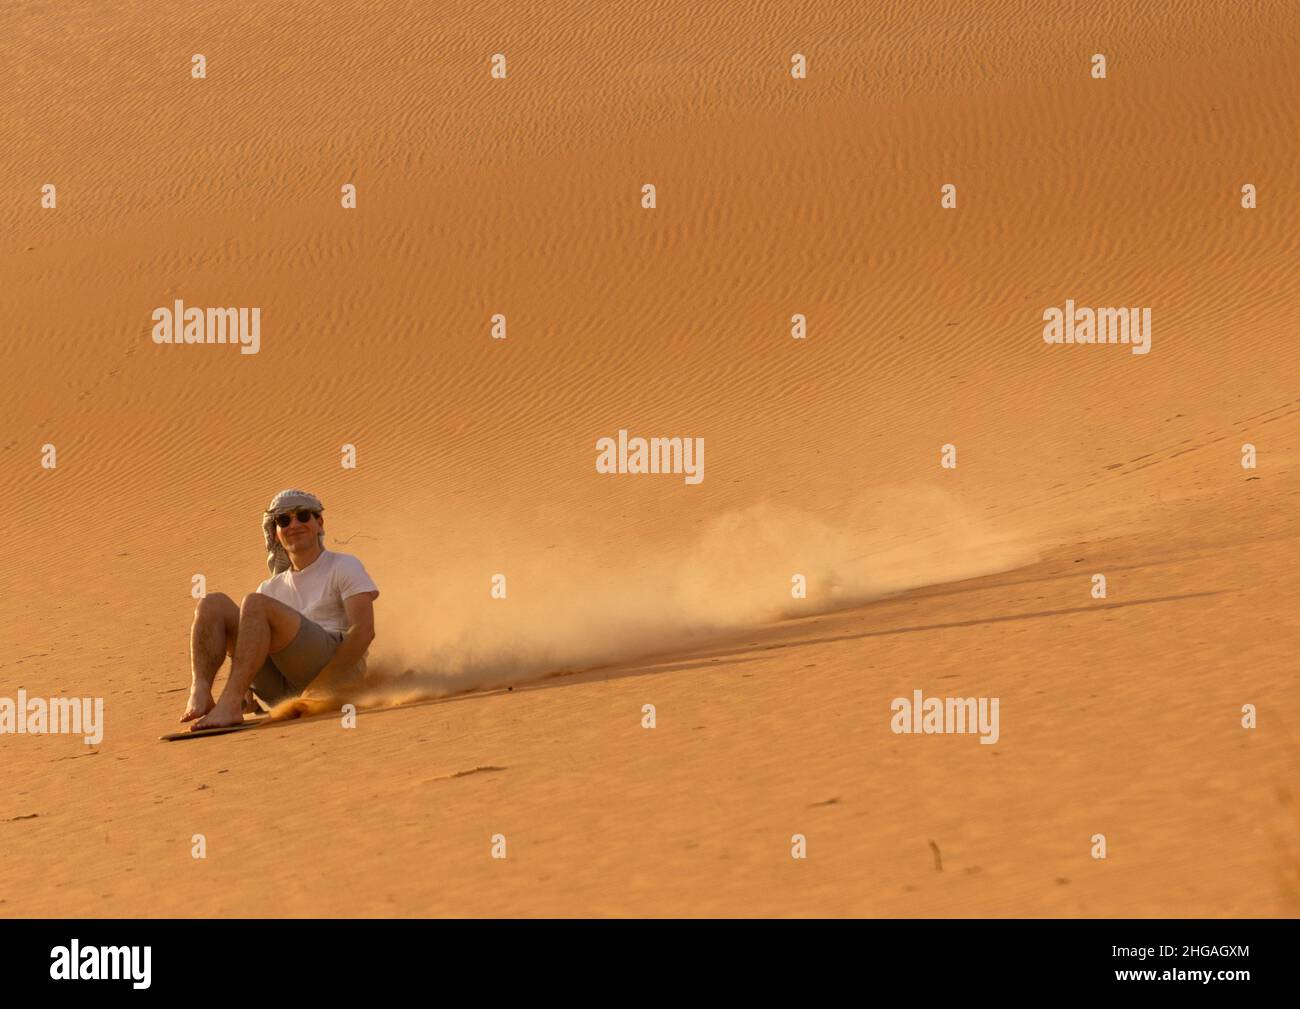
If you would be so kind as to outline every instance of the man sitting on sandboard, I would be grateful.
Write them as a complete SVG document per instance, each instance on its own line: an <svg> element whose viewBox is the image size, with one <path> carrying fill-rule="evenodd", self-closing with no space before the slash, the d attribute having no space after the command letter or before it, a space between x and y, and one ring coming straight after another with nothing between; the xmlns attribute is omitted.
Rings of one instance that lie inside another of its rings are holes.
<svg viewBox="0 0 1300 1009"><path fill-rule="evenodd" d="M197 604L191 635L192 685L182 721L195 721L191 729L207 729L241 724L245 711L259 711L257 701L267 707L310 690L327 691L335 684L358 681L365 670L365 655L374 635L373 602L380 593L357 557L325 549L321 502L313 495L296 489L278 493L262 517L270 577L244 598L239 605L223 593L206 594ZM232 659L230 674L220 697L213 703L214 678L228 654Z"/></svg>

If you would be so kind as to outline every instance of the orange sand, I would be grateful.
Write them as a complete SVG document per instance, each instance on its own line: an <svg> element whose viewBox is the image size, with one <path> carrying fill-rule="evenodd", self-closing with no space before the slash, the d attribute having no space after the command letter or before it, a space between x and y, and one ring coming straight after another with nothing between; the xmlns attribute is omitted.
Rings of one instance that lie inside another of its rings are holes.
<svg viewBox="0 0 1300 1009"><path fill-rule="evenodd" d="M353 13L287 5L101 5L78 0L50 13L20 3L1 10L0 304L5 350L0 502L7 558L0 572L0 696L104 696L107 735L96 748L68 736L0 736L0 915L1262 915L1300 914L1297 495L1300 475L1295 10L1288 2L1040 5L951 3L700 5L493 5L491 13L401 3ZM381 588L372 662L489 690L362 713L355 731L326 716L242 735L164 744L186 697L192 575L238 599L264 577L259 511L281 487L308 487L324 500L329 547L360 555ZM173 301L262 307L261 351L154 345L149 313ZM1040 313L1067 300L1153 308L1153 348L1045 346ZM1001 698L1001 740L892 734L890 700L913 692ZM706 439L706 479L596 474L594 443L618 432ZM790 574L803 570L811 599L791 609ZM487 598L495 572L509 577L508 601ZM1093 52L1109 55L1107 80L1088 77ZM807 80L788 75L791 53L808 56ZM958 185L958 209L939 208L942 184ZM793 313L808 315L807 341L789 337ZM508 56L507 80L487 75L494 52ZM340 209L342 183L357 185L357 210ZM508 339L488 338L496 312L508 316ZM42 184L57 185L58 209L40 208ZM958 469L939 467L943 444L958 446ZM194 52L207 55L208 79L190 78ZM1259 187L1258 210L1238 203L1246 182ZM1090 597L1092 574L1107 574L1107 599ZM1258 706L1258 729L1240 726L1242 704ZM57 446L57 470L39 467L43 444ZM789 857L794 833L807 836L808 859ZM1108 858L1089 857L1093 834L1106 834Z"/></svg>

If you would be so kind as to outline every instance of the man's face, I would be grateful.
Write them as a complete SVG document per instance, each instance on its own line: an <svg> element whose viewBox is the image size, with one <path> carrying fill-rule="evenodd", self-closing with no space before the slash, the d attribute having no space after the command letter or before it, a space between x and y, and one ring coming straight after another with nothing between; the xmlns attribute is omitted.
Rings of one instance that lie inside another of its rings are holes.
<svg viewBox="0 0 1300 1009"><path fill-rule="evenodd" d="M287 551L294 552L308 550L316 543L323 528L321 517L306 509L292 509L277 516L277 538ZM282 524L287 520L289 525Z"/></svg>

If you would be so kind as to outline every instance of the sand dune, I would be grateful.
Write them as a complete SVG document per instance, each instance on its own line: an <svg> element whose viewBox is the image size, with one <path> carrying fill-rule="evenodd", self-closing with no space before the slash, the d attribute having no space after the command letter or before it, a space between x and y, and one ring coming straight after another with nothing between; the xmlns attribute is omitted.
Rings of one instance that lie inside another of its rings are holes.
<svg viewBox="0 0 1300 1009"><path fill-rule="evenodd" d="M1294 57L1300 32L1289 4L776 4L706 10L687 4L434 9L422 3L320 12L297 5L76 4L2 10L0 266L6 381L0 404L0 507L10 558L0 569L0 696L104 696L107 732L97 747L66 736L0 735L0 915L1295 915L1300 906L1294 671L1300 438ZM192 575L238 599L265 578L259 512L282 487L308 487L324 500L329 548L360 555L381 588L372 665L414 676L371 696L354 731L327 715L241 735L163 745L186 697ZM1000 742L892 734L890 700L914 691L1001 697ZM260 350L154 344L150 312L179 298L194 306L261 306ZM617 432L705 439L706 479L597 474L594 443ZM1152 348L1045 345L1042 312L1065 304L1152 307ZM510 838L508 860L487 857L492 834ZM790 599L794 571L809 575L809 599ZM508 601L487 596L496 572L509 577ZM1108 54L1108 78L1089 78L1092 53ZM809 859L790 859L792 834L808 836ZM788 74L793 52L809 57L806 81ZM488 76L495 52L508 55L507 80ZM807 315L808 339L790 339L792 314ZM1108 859L1089 857L1093 834L1108 835ZM190 54L207 55L207 79L190 77ZM489 338L494 313L508 317L507 339ZM357 209L339 207L345 182L357 185Z"/></svg>

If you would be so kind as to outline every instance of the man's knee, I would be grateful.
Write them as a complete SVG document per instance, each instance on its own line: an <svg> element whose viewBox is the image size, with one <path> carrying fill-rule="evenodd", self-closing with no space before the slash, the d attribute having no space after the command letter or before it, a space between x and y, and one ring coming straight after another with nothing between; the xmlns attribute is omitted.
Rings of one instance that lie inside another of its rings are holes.
<svg viewBox="0 0 1300 1009"><path fill-rule="evenodd" d="M254 592L245 595L242 599L239 607L241 614L252 612L263 612L272 598L259 592Z"/></svg>
<svg viewBox="0 0 1300 1009"><path fill-rule="evenodd" d="M235 606L234 602L225 593L207 593L196 602L195 613L196 619L209 618L218 618Z"/></svg>
<svg viewBox="0 0 1300 1009"><path fill-rule="evenodd" d="M280 612L289 609L282 603L270 596L259 592L253 592L244 596L239 606L238 619L242 621L249 618L265 620L269 624L278 619L283 619Z"/></svg>

